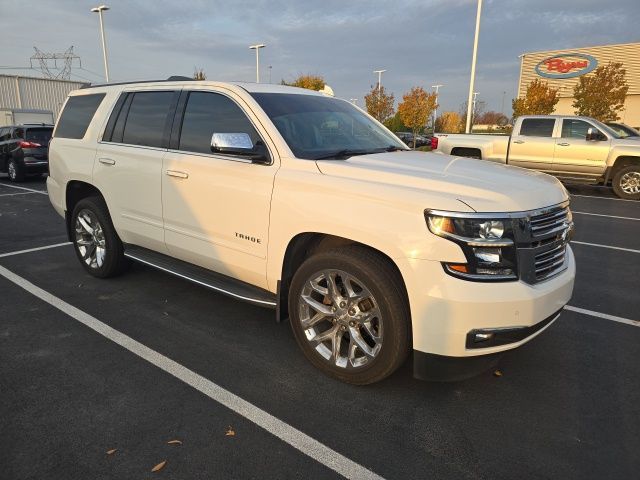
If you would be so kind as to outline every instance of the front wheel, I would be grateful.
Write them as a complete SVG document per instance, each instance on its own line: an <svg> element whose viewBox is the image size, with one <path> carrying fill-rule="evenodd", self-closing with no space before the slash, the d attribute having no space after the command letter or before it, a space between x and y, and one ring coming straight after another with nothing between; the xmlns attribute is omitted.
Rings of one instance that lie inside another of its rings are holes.
<svg viewBox="0 0 640 480"><path fill-rule="evenodd" d="M629 165L617 171L612 180L613 189L617 196L624 199L640 200L640 165Z"/></svg>
<svg viewBox="0 0 640 480"><path fill-rule="evenodd" d="M295 338L307 359L315 366L327 374L344 382L362 385L376 382L390 375L405 361L410 349L410 317L405 293L398 273L382 255L361 247L353 246L320 253L312 256L303 263L293 277L289 297L290 321Z"/></svg>
<svg viewBox="0 0 640 480"><path fill-rule="evenodd" d="M71 225L74 245L77 256L85 270L92 275L99 278L105 278L117 275L125 270L129 263L124 254L123 246L113 226L105 202L99 197L89 197L79 201L75 207L72 214Z"/></svg>

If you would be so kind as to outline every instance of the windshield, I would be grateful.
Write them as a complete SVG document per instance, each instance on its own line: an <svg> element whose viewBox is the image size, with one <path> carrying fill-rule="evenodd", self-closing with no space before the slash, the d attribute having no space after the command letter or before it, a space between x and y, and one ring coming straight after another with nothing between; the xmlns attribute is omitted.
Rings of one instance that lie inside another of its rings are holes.
<svg viewBox="0 0 640 480"><path fill-rule="evenodd" d="M590 120L597 126L597 127L616 139L622 138L622 136L613 129L605 124L597 120L593 119Z"/></svg>
<svg viewBox="0 0 640 480"><path fill-rule="evenodd" d="M275 93L251 93L272 121L296 157L307 159L334 158L344 157L356 154L376 153L399 149L406 150L407 148L394 134L381 127L368 116L348 102L340 99L314 95Z"/></svg>

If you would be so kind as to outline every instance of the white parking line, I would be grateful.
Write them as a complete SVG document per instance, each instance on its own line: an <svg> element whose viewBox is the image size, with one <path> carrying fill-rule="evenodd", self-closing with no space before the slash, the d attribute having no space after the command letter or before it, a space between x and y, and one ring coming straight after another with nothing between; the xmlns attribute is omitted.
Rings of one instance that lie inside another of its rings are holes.
<svg viewBox="0 0 640 480"><path fill-rule="evenodd" d="M37 192L19 192L17 193L12 193L4 194L0 194L0 197L8 196L25 195L36 193Z"/></svg>
<svg viewBox="0 0 640 480"><path fill-rule="evenodd" d="M572 214L578 214L585 215L602 217L618 219L629 220L640 221L640 218L629 217L617 216L601 214L591 213L586 212L574 211L572 209Z"/></svg>
<svg viewBox="0 0 640 480"><path fill-rule="evenodd" d="M206 395L210 398L254 423L304 454L347 478L354 479L382 479L382 477L369 470L265 411L176 362L142 344L53 295L0 265L0 274L25 290L103 336Z"/></svg>
<svg viewBox="0 0 640 480"><path fill-rule="evenodd" d="M612 246L579 241L571 240L571 245L577 244L603 248L611 249L630 252L633 253L640 253L640 250L638 250L627 248Z"/></svg>
<svg viewBox="0 0 640 480"><path fill-rule="evenodd" d="M571 197L576 197L593 198L605 200L623 201L632 202L638 202L637 200L633 200L616 198L606 197L597 196L585 195L571 194L570 193Z"/></svg>
<svg viewBox="0 0 640 480"><path fill-rule="evenodd" d="M640 327L640 321L628 319L612 315L594 311L572 306L566 305L563 309L592 316L609 320L633 326Z"/></svg>
<svg viewBox="0 0 640 480"><path fill-rule="evenodd" d="M36 193L47 195L49 194L45 191L44 191L17 186L4 183L0 183L0 187L5 187L23 190L31 192Z"/></svg>
<svg viewBox="0 0 640 480"><path fill-rule="evenodd" d="M16 251L0 254L0 258L32 252L42 250L59 247L69 245L71 245L71 242L64 242L62 243L54 244L45 246L22 250Z"/></svg>

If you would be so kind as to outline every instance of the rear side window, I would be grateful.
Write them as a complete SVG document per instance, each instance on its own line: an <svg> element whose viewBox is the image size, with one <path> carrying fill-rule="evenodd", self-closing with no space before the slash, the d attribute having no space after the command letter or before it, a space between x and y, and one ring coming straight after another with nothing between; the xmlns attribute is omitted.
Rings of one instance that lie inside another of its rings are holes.
<svg viewBox="0 0 640 480"><path fill-rule="evenodd" d="M30 128L26 130L25 136L25 140L47 146L51 138L52 134L52 128Z"/></svg>
<svg viewBox="0 0 640 480"><path fill-rule="evenodd" d="M174 92L170 91L160 91L156 92L138 92L134 94L124 125L124 129L122 139L122 143L134 145L138 145L154 147L162 147L162 143L165 127L172 105L172 101L174 97Z"/></svg>
<svg viewBox="0 0 640 480"><path fill-rule="evenodd" d="M59 138L82 139L95 113L105 96L105 94L91 94L87 95L80 95L70 97L67 102L58 122L55 132L55 137Z"/></svg>
<svg viewBox="0 0 640 480"><path fill-rule="evenodd" d="M181 130L179 150L186 151L211 154L211 139L213 133L248 133L254 146L259 139L259 135L240 107L227 97L220 94L205 92L191 92L188 98Z"/></svg>
<svg viewBox="0 0 640 480"><path fill-rule="evenodd" d="M4 141L9 140L10 136L10 131L12 131L8 128L0 128L0 142Z"/></svg>
<svg viewBox="0 0 640 480"><path fill-rule="evenodd" d="M521 124L520 135L525 136L548 137L552 137L554 127L555 123L555 119L544 119L532 118L530 119L524 119Z"/></svg>

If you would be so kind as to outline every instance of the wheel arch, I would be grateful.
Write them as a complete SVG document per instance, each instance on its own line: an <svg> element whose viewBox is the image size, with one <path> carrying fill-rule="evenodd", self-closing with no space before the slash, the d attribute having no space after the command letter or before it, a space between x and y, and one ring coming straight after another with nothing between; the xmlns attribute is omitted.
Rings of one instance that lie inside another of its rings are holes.
<svg viewBox="0 0 640 480"><path fill-rule="evenodd" d="M318 232L304 232L296 235L290 240L285 250L278 290L278 299L277 320L282 321L288 317L288 294L292 278L296 271L308 256L324 251L349 245L357 245L374 252L390 264L396 274L408 308L410 313L410 305L406 285L400 269L397 264L391 257L380 250L364 243L344 237Z"/></svg>
<svg viewBox="0 0 640 480"><path fill-rule="evenodd" d="M69 241L73 241L72 236L71 217L75 207L79 201L85 198L93 196L98 196L104 200L104 197L96 187L86 182L78 180L72 180L67 183L65 191L65 219L67 234Z"/></svg>

